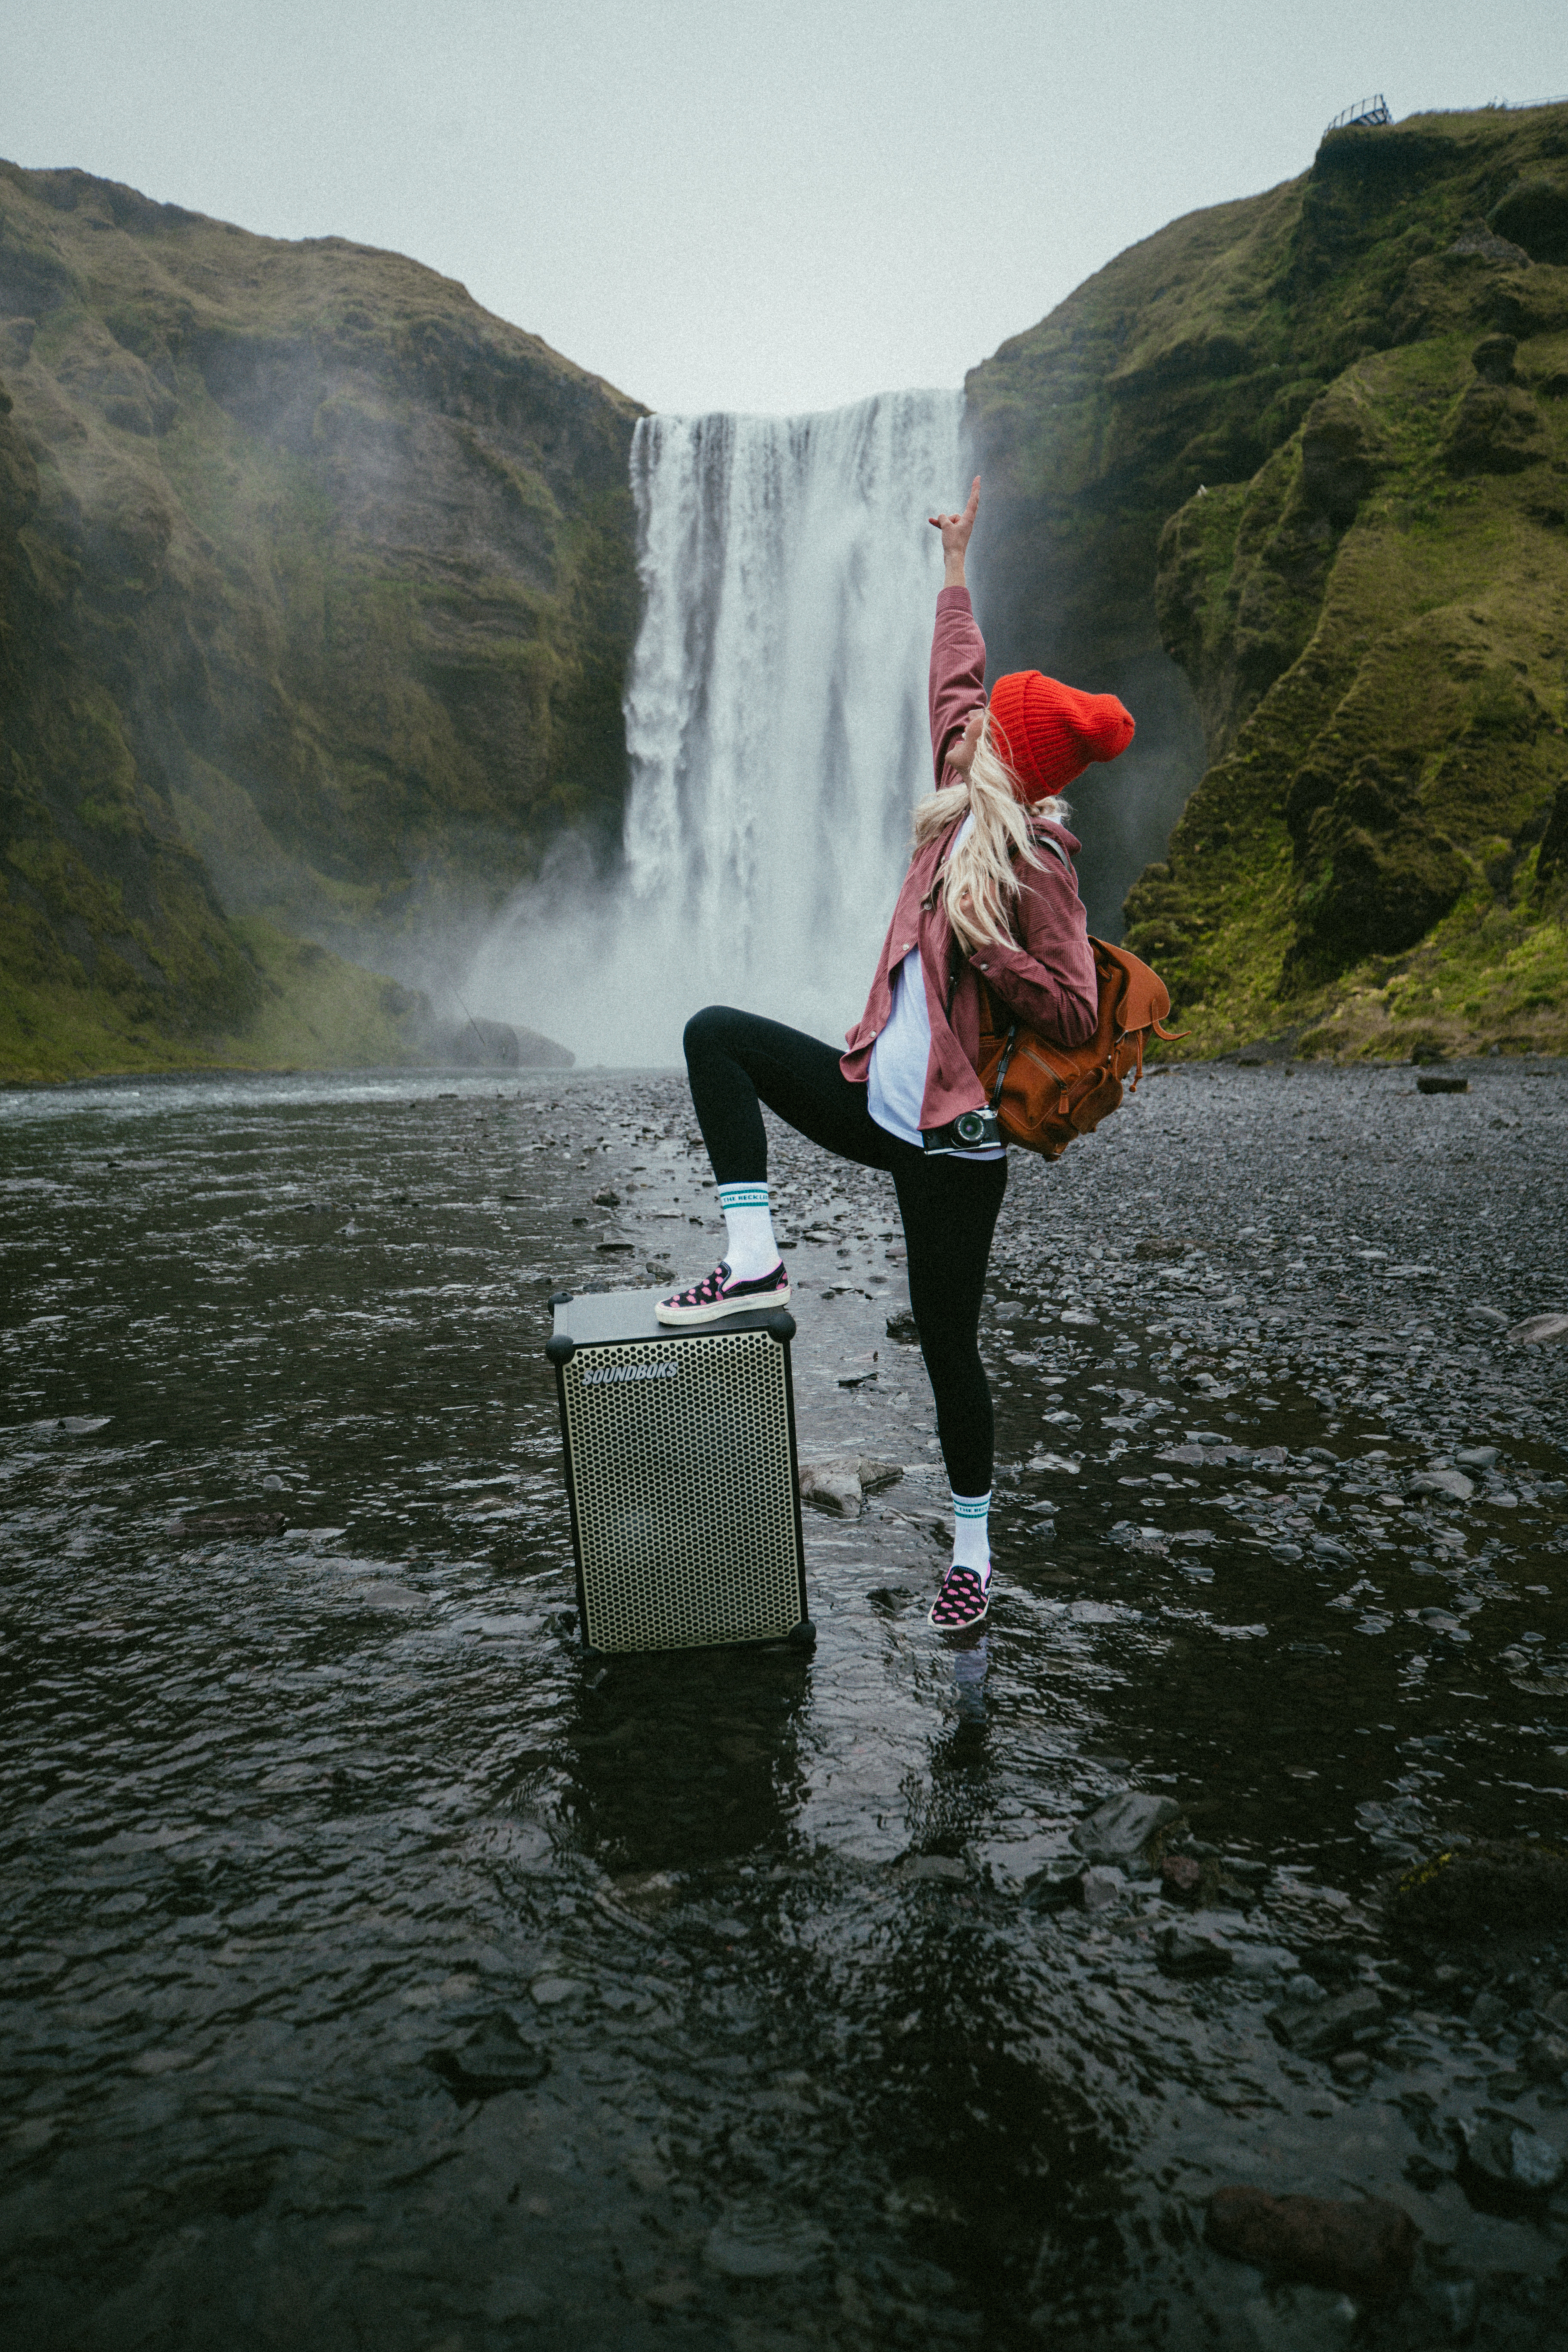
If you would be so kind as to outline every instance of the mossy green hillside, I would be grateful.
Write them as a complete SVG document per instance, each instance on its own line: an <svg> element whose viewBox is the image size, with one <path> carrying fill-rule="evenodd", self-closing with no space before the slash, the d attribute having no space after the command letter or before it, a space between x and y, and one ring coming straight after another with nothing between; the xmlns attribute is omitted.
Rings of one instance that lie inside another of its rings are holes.
<svg viewBox="0 0 1568 2352"><path fill-rule="evenodd" d="M238 918L230 928L246 967L247 1005L244 1020L204 1033L193 1021L175 1033L153 1017L166 1006L122 983L103 965L92 982L78 969L38 967L36 932L16 936L15 909L0 903L0 953L8 983L0 992L0 1077L9 1084L47 1083L109 1075L166 1074L218 1067L260 1070L405 1066L426 1059L425 999L397 982L280 930L261 917Z"/></svg>
<svg viewBox="0 0 1568 2352"><path fill-rule="evenodd" d="M331 238L294 246L255 236L79 173L0 169L0 877L5 987L47 1030L73 988L113 1051L129 1050L110 1004L178 1057L193 1039L246 1038L270 1000L236 919L249 915L396 966L416 935L494 906L564 825L613 839L626 782L620 692L637 612L627 456L637 407L417 264Z"/></svg>
<svg viewBox="0 0 1568 2352"><path fill-rule="evenodd" d="M1276 1033L1331 1051L1401 1051L1415 1037L1523 1046L1568 1043L1560 835L1568 820L1568 108L1428 118L1327 138L1310 173L1264 196L1179 221L1116 262L970 380L991 501L990 578L1033 643L1064 646L1064 667L1087 675L1171 655L1190 680L1211 763L1173 835L1168 862L1148 872L1128 898L1129 941L1167 974L1197 1051Z"/></svg>

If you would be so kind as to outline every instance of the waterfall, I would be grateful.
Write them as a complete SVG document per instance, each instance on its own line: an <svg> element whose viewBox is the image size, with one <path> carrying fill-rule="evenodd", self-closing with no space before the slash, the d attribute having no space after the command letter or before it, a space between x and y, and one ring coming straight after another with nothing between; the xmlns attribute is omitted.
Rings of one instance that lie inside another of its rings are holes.
<svg viewBox="0 0 1568 2352"><path fill-rule="evenodd" d="M477 960L473 982L489 1010L555 1035L587 1061L674 1063L685 1018L705 1002L734 1003L837 1041L858 1013L909 850L910 806L931 784L925 676L942 551L926 516L961 503L966 488L961 393L887 394L842 410L802 417L654 416L638 423L631 457L644 608L625 703L631 772L621 871L588 896L563 871L521 896Z"/></svg>

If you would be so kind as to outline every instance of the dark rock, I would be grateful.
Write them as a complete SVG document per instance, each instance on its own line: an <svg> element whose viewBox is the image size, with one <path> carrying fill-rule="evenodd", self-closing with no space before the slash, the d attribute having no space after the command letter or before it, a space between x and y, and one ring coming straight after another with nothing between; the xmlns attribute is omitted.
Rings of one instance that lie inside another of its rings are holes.
<svg viewBox="0 0 1568 2352"><path fill-rule="evenodd" d="M1560 1313L1539 1314L1512 1327L1504 1335L1514 1345L1537 1346L1568 1340L1568 1314Z"/></svg>
<svg viewBox="0 0 1568 2352"><path fill-rule="evenodd" d="M857 1467L841 1462L802 1463L797 1473L802 1500L809 1506L828 1514L848 1519L859 1518L863 1505L863 1493Z"/></svg>
<svg viewBox="0 0 1568 2352"><path fill-rule="evenodd" d="M1450 1943L1468 1941L1484 1930L1500 1931L1531 1927L1568 1927L1568 1851L1542 1842L1483 1842L1441 1853L1407 1873L1389 1898L1392 1921L1400 1932Z"/></svg>
<svg viewBox="0 0 1568 2352"><path fill-rule="evenodd" d="M1401 2208L1380 2199L1336 2200L1293 2195L1277 2199L1258 2189L1237 2188L1218 2190L1209 2201L1205 2236L1217 2251L1285 2278L1376 2301L1397 2294L1408 2282L1421 2232Z"/></svg>
<svg viewBox="0 0 1568 2352"><path fill-rule="evenodd" d="M963 1883L970 1876L966 1864L955 1856L922 1855L907 1858L896 1866L895 1875L901 1882L932 1882L952 1884Z"/></svg>
<svg viewBox="0 0 1568 2352"><path fill-rule="evenodd" d="M1157 1962L1163 1974L1184 1979L1199 1979L1230 1973L1235 1962L1231 1948L1213 1937L1193 1933L1178 1926L1163 1929L1156 1939Z"/></svg>
<svg viewBox="0 0 1568 2352"><path fill-rule="evenodd" d="M1360 1989L1324 2000L1288 2003L1269 2012L1267 2020L1277 2039L1299 2054L1324 2059L1345 2048L1382 2023L1383 2005L1375 1990Z"/></svg>
<svg viewBox="0 0 1568 2352"><path fill-rule="evenodd" d="M1135 1244L1133 1254L1136 1259L1146 1261L1181 1260L1186 1257L1194 1244L1177 1240L1157 1239L1143 1239Z"/></svg>
<svg viewBox="0 0 1568 2352"><path fill-rule="evenodd" d="M1201 1864L1192 1857L1166 1855L1161 1864L1161 1876L1166 1890L1179 1900L1195 1900L1199 1892L1203 1874Z"/></svg>
<svg viewBox="0 0 1568 2352"><path fill-rule="evenodd" d="M1027 1880L1024 1889L1025 1900L1039 1908L1049 1910L1063 1908L1081 1899L1081 1882L1085 1874L1082 1863L1074 1857L1055 1857Z"/></svg>
<svg viewBox="0 0 1568 2352"><path fill-rule="evenodd" d="M620 1205L620 1195L613 1190L604 1189L592 1195L594 1205L612 1207Z"/></svg>
<svg viewBox="0 0 1568 2352"><path fill-rule="evenodd" d="M889 1317L886 1322L886 1334L899 1344L919 1346L919 1332L912 1313L906 1310Z"/></svg>
<svg viewBox="0 0 1568 2352"><path fill-rule="evenodd" d="M1472 2004L1469 2012L1469 2021L1477 2032L1484 2033L1498 2029L1507 2021L1512 2013L1509 2002L1491 1991L1482 1991Z"/></svg>
<svg viewBox="0 0 1568 2352"><path fill-rule="evenodd" d="M601 1241L595 1245L598 1254L628 1254L635 1251L637 1244L629 1240L613 1238Z"/></svg>
<svg viewBox="0 0 1568 2352"><path fill-rule="evenodd" d="M1535 2035L1525 2047L1524 2063L1530 2075L1538 2081L1552 2082L1560 2080L1568 2070L1568 2039L1561 2032L1550 2032Z"/></svg>
<svg viewBox="0 0 1568 2352"><path fill-rule="evenodd" d="M1181 1809L1173 1800L1129 1790L1107 1801L1071 1831L1072 1843L1092 1862L1118 1862L1138 1852L1157 1832L1179 1817Z"/></svg>
<svg viewBox="0 0 1568 2352"><path fill-rule="evenodd" d="M1557 2147L1510 2116L1486 2113L1461 2125L1462 2151L1458 2178L1468 2200L1478 2210L1500 2214L1535 2209L1558 2185L1568 2169Z"/></svg>
<svg viewBox="0 0 1568 2352"><path fill-rule="evenodd" d="M467 1066L533 1067L572 1067L574 1056L554 1041L529 1030L518 1030L510 1024L467 1015L460 1022L428 1025L424 1041L430 1057L437 1063Z"/></svg>
<svg viewBox="0 0 1568 2352"><path fill-rule="evenodd" d="M900 1481L904 1474L902 1465L875 1457L860 1456L856 1466L862 1492L868 1494L880 1491Z"/></svg>
<svg viewBox="0 0 1568 2352"><path fill-rule="evenodd" d="M185 1515L175 1520L172 1532L180 1537L204 1537L226 1534L247 1534L256 1536L268 1536L281 1531L288 1524L288 1514L277 1509L233 1509Z"/></svg>
<svg viewBox="0 0 1568 2352"><path fill-rule="evenodd" d="M550 2054L522 2036L510 2014L500 2010L488 2018L457 2048L432 2052L426 2063L446 2083L459 2101L480 2099L536 2084L550 2072Z"/></svg>
<svg viewBox="0 0 1568 2352"><path fill-rule="evenodd" d="M1443 1095L1467 1092L1470 1089L1468 1078L1447 1075L1423 1074L1416 1079L1417 1091L1424 1095Z"/></svg>

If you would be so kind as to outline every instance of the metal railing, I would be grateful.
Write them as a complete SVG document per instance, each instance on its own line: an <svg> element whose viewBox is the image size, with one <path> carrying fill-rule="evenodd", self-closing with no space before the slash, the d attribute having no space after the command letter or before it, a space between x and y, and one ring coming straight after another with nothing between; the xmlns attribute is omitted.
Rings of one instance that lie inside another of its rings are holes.
<svg viewBox="0 0 1568 2352"><path fill-rule="evenodd" d="M1360 99L1335 117L1327 127L1324 135L1344 128L1356 127L1377 127L1390 124L1394 119L1382 93Z"/></svg>

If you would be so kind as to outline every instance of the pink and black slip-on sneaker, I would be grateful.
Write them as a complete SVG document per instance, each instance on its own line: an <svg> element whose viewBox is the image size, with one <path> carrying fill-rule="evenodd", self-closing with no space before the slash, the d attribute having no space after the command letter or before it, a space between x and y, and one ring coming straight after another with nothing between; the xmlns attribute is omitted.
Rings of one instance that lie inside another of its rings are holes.
<svg viewBox="0 0 1568 2352"><path fill-rule="evenodd" d="M782 1261L775 1269L763 1277L741 1283L732 1278L728 1262L722 1262L702 1281L657 1303L656 1315L660 1323L671 1326L691 1326L711 1321L743 1309L787 1305L791 1295L787 1272Z"/></svg>
<svg viewBox="0 0 1568 2352"><path fill-rule="evenodd" d="M988 1586L974 1570L956 1565L950 1570L928 1614L928 1622L937 1630L949 1633L966 1632L982 1623L988 1616Z"/></svg>

